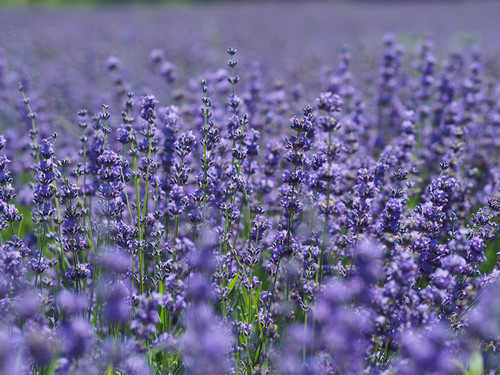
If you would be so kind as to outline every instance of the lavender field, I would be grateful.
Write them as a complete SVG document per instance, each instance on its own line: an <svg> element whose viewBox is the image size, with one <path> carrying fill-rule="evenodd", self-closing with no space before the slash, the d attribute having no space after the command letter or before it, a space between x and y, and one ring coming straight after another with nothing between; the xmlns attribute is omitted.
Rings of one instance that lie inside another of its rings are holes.
<svg viewBox="0 0 500 375"><path fill-rule="evenodd" d="M280 3L61 8L0 8L0 375L281 374L450 374L473 375L500 373L500 48L500 2L384 3Z"/></svg>

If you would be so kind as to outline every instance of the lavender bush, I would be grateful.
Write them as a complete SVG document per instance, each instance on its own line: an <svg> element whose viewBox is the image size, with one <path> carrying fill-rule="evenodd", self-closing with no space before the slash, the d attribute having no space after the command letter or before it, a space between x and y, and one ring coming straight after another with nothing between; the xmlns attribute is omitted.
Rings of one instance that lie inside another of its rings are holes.
<svg viewBox="0 0 500 375"><path fill-rule="evenodd" d="M424 37L407 48L391 33L367 50L353 44L340 49L334 67L325 70L303 56L277 67L265 59L241 61L237 48L227 48L226 66L220 52L180 50L175 54L156 45L135 59L134 44L127 45L128 57L88 47L88 70L64 75L65 64L49 58L55 69L38 78L15 66L46 64L29 39L16 54L8 42L0 60L0 272L0 374L492 374L500 372L500 276L498 225L500 210L499 132L500 128L499 71L493 57L496 51L465 45L459 51L445 50Z"/></svg>

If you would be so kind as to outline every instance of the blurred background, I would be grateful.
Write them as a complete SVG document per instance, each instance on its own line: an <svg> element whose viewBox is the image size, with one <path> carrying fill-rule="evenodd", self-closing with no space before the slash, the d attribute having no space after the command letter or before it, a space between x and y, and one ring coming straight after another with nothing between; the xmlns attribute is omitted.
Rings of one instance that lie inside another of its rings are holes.
<svg viewBox="0 0 500 375"><path fill-rule="evenodd" d="M376 80L383 51L383 38L386 33L393 33L399 45L406 50L405 58L410 60L427 38L433 39L435 57L444 58L451 52L482 49L484 61L490 72L500 74L499 37L500 1L476 0L390 1L386 0L276 1L159 0L147 1L117 0L0 0L0 87L15 89L18 81L40 93L36 101L46 111L58 114L50 121L65 123L65 119L74 117L79 107L98 108L103 103L110 103L118 112L122 104L109 89L114 86L140 93L154 93L164 103L172 102L181 90L199 91L199 81L208 70L225 79L226 50L230 45L238 48L238 67L243 84L250 84L255 65L261 70L264 88L285 87L304 103L310 103L324 85L323 76L338 65L340 52L346 49L352 52L352 69L358 80ZM0 102L0 124L14 123L22 112L17 110L18 95ZM163 64L159 67L152 62L151 56L161 50Z"/></svg>
<svg viewBox="0 0 500 375"><path fill-rule="evenodd" d="M242 71L257 61L274 81L299 82L305 86L320 87L324 70L337 64L339 53L344 47L353 52L353 69L376 75L381 56L382 39L386 33L394 33L398 41L409 53L417 51L423 40L432 37L436 48L434 53L439 57L452 51L477 46L484 48L485 63L496 67L499 38L500 1L469 0L396 0L266 1L168 0L137 1L129 0L0 0L0 59L4 61L1 73L13 82L28 80L42 92L55 94L45 97L48 102L58 100L60 110L72 113L80 106L102 102L100 96L109 89L107 59L112 56L119 58L122 78L137 90L148 88L155 92L166 92L151 70L150 52L162 48L166 60L176 66L177 85L181 87L202 71L226 68L226 50L228 46L236 46ZM82 82L90 87L83 90L77 86ZM175 89L169 85L167 93ZM242 80L248 79L242 72Z"/></svg>

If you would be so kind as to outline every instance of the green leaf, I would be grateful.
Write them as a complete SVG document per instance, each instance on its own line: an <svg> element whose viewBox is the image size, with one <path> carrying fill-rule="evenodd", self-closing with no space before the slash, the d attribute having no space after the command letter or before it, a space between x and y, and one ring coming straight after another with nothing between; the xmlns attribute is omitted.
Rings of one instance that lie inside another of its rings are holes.
<svg viewBox="0 0 500 375"><path fill-rule="evenodd" d="M484 366L482 354L478 351L476 351L471 355L469 369L469 374L472 375L482 375L484 372Z"/></svg>
<svg viewBox="0 0 500 375"><path fill-rule="evenodd" d="M58 363L58 359L57 357L53 357L51 361L47 370L46 374L49 375L55 374L54 373L55 371Z"/></svg>
<svg viewBox="0 0 500 375"><path fill-rule="evenodd" d="M229 295L233 289L238 279L240 272L239 270L238 272L235 276L231 281L228 287L229 291L228 291L227 295Z"/></svg>
<svg viewBox="0 0 500 375"><path fill-rule="evenodd" d="M477 350L471 356L469 360L469 369L465 368L465 366L461 363L457 361L453 362L460 368L462 375L484 375L484 367L483 358L481 352Z"/></svg>

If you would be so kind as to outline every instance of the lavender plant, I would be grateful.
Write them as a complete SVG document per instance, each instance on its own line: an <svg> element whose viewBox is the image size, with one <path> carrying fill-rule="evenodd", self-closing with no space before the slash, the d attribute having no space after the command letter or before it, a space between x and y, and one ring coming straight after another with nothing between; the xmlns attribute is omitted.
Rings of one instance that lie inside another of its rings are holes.
<svg viewBox="0 0 500 375"><path fill-rule="evenodd" d="M0 55L0 125L0 273L0 374L369 374L492 374L500 371L498 224L500 209L500 182L498 129L500 125L499 73L481 50L465 48L446 57L427 38L416 48L404 48L391 33L371 58L379 71L369 77L358 69L362 53L349 45L341 49L338 66L324 71L321 84L311 85L288 66L288 80L278 81L273 68L248 61L233 48L228 48L227 69L209 63L197 70L189 55L179 56L157 45L148 50L146 68L131 78L136 62L115 54L99 60L109 75L107 90L87 101L87 93L69 92L71 102L62 95L44 99L50 76L37 87L37 80L5 73L9 68ZM71 116L59 108L60 101L75 107ZM80 91L92 90L81 81Z"/></svg>

